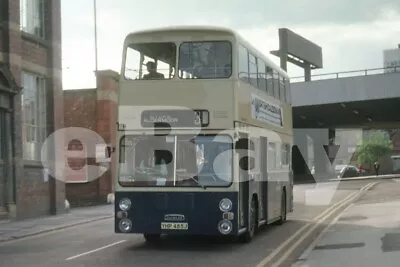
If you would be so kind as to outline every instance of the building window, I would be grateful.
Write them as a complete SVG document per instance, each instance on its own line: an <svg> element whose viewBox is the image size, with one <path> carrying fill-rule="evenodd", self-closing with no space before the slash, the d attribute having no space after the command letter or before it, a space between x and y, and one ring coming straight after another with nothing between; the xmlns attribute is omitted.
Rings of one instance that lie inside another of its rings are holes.
<svg viewBox="0 0 400 267"><path fill-rule="evenodd" d="M41 160L41 148L47 136L47 121L46 123L47 111L45 78L32 74L24 72L22 75L22 82L23 90L22 94L23 126L23 144L24 146L23 151L24 159L29 160Z"/></svg>
<svg viewBox="0 0 400 267"><path fill-rule="evenodd" d="M27 33L43 38L45 37L45 28L44 24L45 24L44 0L20 0L20 30Z"/></svg>

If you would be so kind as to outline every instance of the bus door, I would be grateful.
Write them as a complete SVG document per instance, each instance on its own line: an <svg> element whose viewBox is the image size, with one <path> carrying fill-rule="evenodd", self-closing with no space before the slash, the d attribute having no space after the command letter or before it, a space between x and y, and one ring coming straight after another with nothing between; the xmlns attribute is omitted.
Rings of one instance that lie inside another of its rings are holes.
<svg viewBox="0 0 400 267"><path fill-rule="evenodd" d="M240 135L240 139L236 142L235 149L237 149L239 161L239 211L240 217L239 215L240 228L247 227L248 221L249 199L250 195L248 163L249 154L248 149L248 135L241 133Z"/></svg>
<svg viewBox="0 0 400 267"><path fill-rule="evenodd" d="M260 137L260 142L259 146L260 152L260 185L261 183L260 190L260 197L261 203L260 208L261 206L260 213L260 220L266 220L268 219L267 215L268 209L268 168L267 164L268 146L268 139L265 137Z"/></svg>

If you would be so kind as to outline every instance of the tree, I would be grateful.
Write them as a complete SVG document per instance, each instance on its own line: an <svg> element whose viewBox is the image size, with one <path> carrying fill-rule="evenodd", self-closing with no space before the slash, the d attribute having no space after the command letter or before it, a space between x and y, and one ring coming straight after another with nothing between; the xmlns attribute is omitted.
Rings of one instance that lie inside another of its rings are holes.
<svg viewBox="0 0 400 267"><path fill-rule="evenodd" d="M360 164L369 164L371 169L373 162L378 161L380 158L389 154L392 152L392 143L387 133L380 131L376 132L371 132L367 135L364 135L364 139L361 145L359 145L356 151L357 162Z"/></svg>
<svg viewBox="0 0 400 267"><path fill-rule="evenodd" d="M399 132L400 134L400 129L384 129L384 132L385 130L388 134L390 138L390 140L393 140L394 136L398 134Z"/></svg>

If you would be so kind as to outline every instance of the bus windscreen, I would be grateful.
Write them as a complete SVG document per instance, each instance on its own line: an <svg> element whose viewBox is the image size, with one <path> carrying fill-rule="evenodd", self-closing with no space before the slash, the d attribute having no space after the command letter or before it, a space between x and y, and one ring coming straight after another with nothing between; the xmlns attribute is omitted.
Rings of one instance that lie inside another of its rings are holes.
<svg viewBox="0 0 400 267"><path fill-rule="evenodd" d="M120 151L119 182L122 186L141 186L150 187L157 186L168 187L172 186L179 187L226 187L231 185L232 181L232 139L228 136L219 136L217 141L214 136L185 136L181 135L175 136L135 136L127 135L121 139Z"/></svg>

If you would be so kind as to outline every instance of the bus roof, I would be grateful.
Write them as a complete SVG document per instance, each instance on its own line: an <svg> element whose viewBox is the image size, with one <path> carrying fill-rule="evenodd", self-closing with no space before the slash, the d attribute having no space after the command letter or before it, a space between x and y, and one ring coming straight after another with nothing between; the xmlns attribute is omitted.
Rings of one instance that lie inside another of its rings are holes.
<svg viewBox="0 0 400 267"><path fill-rule="evenodd" d="M286 78L290 79L289 78L288 74L281 68L276 64L266 55L262 53L256 48L252 45L244 38L237 32L231 29L226 27L216 26L210 26L202 25L192 26L190 25L184 26L171 26L165 27L151 28L133 32L127 34L126 38L129 38L135 35L148 34L157 33L167 31L173 32L186 31L202 31L219 32L223 32L233 36L237 39L237 41L243 45L247 48L250 49L253 54L257 57L263 60L267 65L276 70L282 75Z"/></svg>
<svg viewBox="0 0 400 267"><path fill-rule="evenodd" d="M129 33L128 36L133 35L147 33L154 33L166 31L206 31L225 32L233 35L237 34L232 30L231 29L224 27L215 26L197 25L199 26L192 25L194 26L188 25L182 25L178 26L168 26L164 27L152 28L142 30Z"/></svg>

